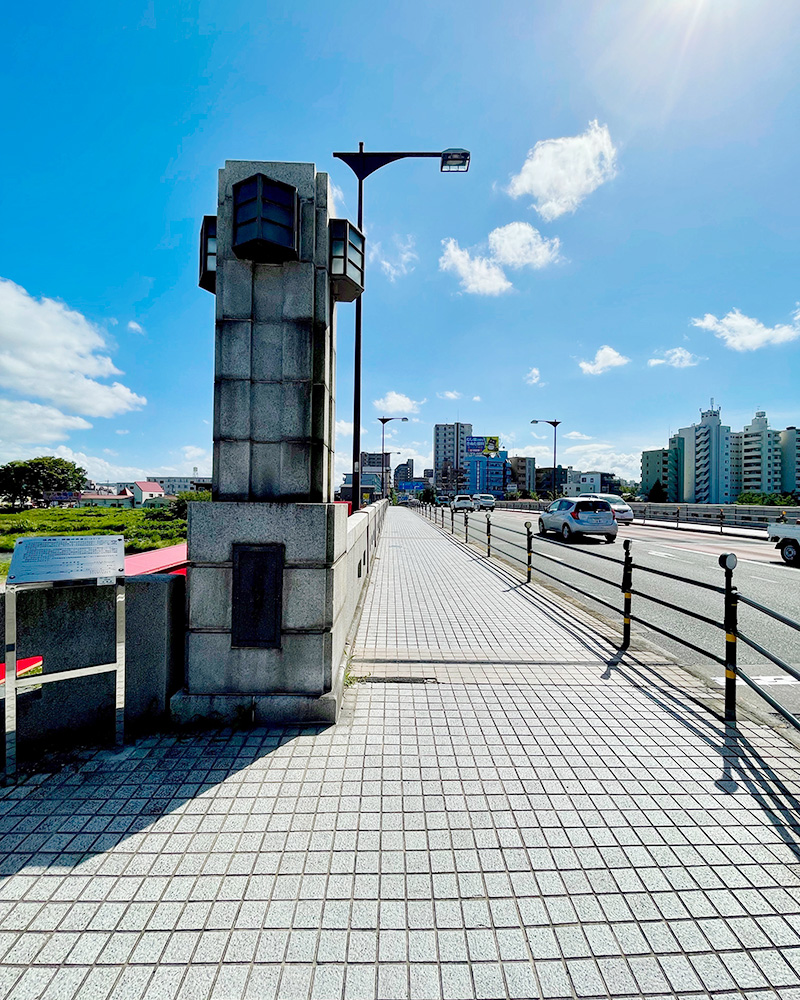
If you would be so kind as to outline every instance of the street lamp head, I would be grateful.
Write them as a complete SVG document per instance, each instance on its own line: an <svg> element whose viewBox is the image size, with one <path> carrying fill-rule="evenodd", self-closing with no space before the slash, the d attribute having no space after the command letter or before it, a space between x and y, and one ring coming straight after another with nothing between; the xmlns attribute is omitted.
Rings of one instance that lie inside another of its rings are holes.
<svg viewBox="0 0 800 1000"><path fill-rule="evenodd" d="M531 420L530 423L533 424L537 424L541 421L537 420Z"/></svg>
<svg viewBox="0 0 800 1000"><path fill-rule="evenodd" d="M408 418L407 417L404 417L400 418L402 422L408 422Z"/></svg>
<svg viewBox="0 0 800 1000"><path fill-rule="evenodd" d="M459 148L450 148L445 150L441 154L441 164L440 168L441 172L465 172L469 170L470 154L468 150Z"/></svg>

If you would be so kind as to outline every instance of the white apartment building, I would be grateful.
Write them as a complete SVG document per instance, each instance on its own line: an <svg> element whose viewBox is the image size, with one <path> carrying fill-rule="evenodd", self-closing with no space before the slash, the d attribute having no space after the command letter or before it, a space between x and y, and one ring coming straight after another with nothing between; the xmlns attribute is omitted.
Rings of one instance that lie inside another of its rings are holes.
<svg viewBox="0 0 800 1000"><path fill-rule="evenodd" d="M728 503L736 497L731 498L731 432L729 426L721 424L720 408L715 408L701 411L701 423L679 429L676 436L681 438L683 443L683 480L680 501L690 503Z"/></svg>
<svg viewBox="0 0 800 1000"><path fill-rule="evenodd" d="M443 466L446 461L451 463L454 469L464 470L466 466L466 438L473 435L472 424L457 422L452 424L436 424L434 428L434 473L437 481L439 480Z"/></svg>
<svg viewBox="0 0 800 1000"><path fill-rule="evenodd" d="M740 432L734 432L731 436L731 497L734 501L741 492L780 492L782 486L781 431L770 429L765 411L757 411L752 422Z"/></svg>

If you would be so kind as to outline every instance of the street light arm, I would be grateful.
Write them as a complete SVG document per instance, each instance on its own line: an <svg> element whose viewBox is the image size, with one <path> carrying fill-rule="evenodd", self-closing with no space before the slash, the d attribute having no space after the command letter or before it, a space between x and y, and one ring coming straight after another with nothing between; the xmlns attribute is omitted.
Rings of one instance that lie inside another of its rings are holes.
<svg viewBox="0 0 800 1000"><path fill-rule="evenodd" d="M441 158L441 151L431 152L360 152L333 152L333 156L340 159L347 164L359 180L363 180L373 172L390 163L403 158Z"/></svg>

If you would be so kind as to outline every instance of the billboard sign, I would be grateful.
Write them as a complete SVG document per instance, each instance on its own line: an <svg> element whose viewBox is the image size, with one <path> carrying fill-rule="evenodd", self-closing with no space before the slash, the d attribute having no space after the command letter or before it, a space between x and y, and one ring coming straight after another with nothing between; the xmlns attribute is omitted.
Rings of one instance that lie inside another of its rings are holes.
<svg viewBox="0 0 800 1000"><path fill-rule="evenodd" d="M467 436L465 440L466 455L495 455L500 451L499 436Z"/></svg>

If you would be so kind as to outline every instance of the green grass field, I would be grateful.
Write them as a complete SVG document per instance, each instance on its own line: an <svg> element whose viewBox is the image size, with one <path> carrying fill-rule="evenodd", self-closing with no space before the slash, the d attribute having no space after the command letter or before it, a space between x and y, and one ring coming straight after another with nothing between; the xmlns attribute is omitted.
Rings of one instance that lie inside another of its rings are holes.
<svg viewBox="0 0 800 1000"><path fill-rule="evenodd" d="M148 511L99 508L76 508L72 509L44 509L12 513L0 513L0 579L6 577L15 542L19 538L30 536L122 534L125 538L125 553L130 554L177 544L186 539L186 521L157 519L148 515Z"/></svg>

